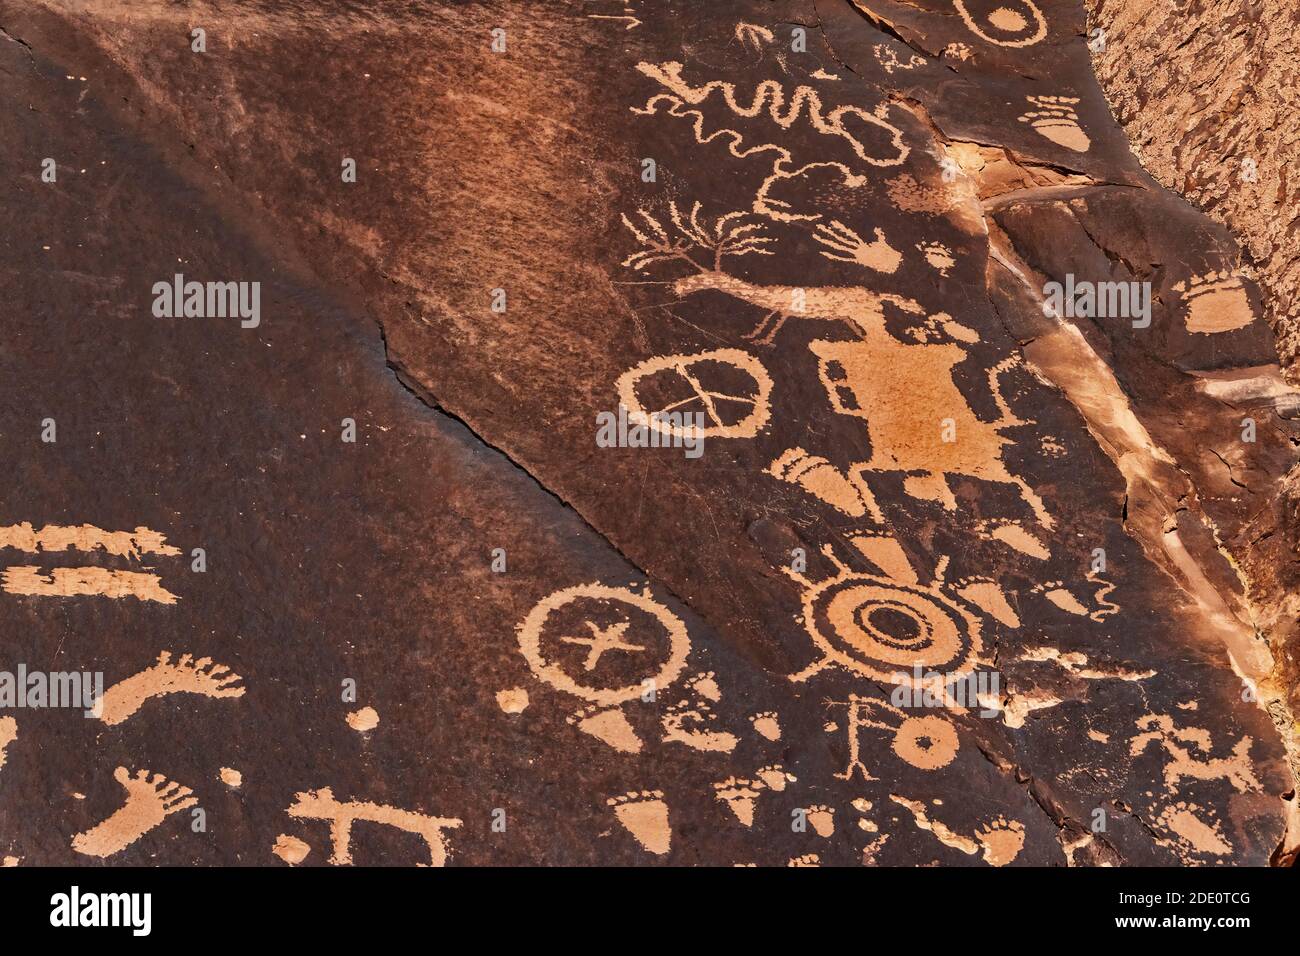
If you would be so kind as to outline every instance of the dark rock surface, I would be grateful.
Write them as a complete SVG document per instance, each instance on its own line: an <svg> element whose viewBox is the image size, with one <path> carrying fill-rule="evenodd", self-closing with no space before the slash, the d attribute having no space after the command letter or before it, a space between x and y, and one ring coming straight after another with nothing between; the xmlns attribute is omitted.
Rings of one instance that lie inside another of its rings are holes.
<svg viewBox="0 0 1300 956"><path fill-rule="evenodd" d="M26 863L229 863L336 862L1013 865L1266 863L1286 857L1295 645L1286 571L1295 554L1295 428L1258 286L1236 270L1231 234L1152 180L1133 157L1092 73L1081 4L866 0L537 3L41 3L0 1L5 240L0 440L14 466L5 504L0 669L103 671L111 704L99 720L72 709L15 709L0 775L0 855ZM155 318L153 285L177 274L199 281L261 281L260 318ZM601 447L596 421L620 405L704 414L701 454L684 447ZM1128 310L1098 317L1043 308L1046 283L1136 283ZM165 534L149 553L44 546L43 526ZM914 667L981 686L980 701L900 701ZM185 653L231 669L239 682L171 670ZM355 817L350 843L331 847L327 820ZM160 773L192 794L133 783L138 770Z"/></svg>

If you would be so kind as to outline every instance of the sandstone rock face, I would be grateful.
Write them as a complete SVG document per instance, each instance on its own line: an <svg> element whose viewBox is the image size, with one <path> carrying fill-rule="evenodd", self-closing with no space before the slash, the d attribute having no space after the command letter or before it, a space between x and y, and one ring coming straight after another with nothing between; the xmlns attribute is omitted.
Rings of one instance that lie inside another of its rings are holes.
<svg viewBox="0 0 1300 956"><path fill-rule="evenodd" d="M1094 66L1108 98L1145 168L1159 181L1232 229L1243 252L1239 266L1254 273L1266 291L1265 312L1278 336L1279 352L1293 379L1300 339L1300 247L1300 187L1292 169L1300 144L1300 9L1285 0L1211 0L1195 3L1089 0L1089 24L1104 33L1104 42L1094 42Z"/></svg>
<svg viewBox="0 0 1300 956"><path fill-rule="evenodd" d="M0 162L19 172L3 192L5 220L26 224L3 258L10 312L0 429L18 464L0 529L4 661L105 674L98 710L17 708L0 717L0 851L24 863L899 865L1267 865L1293 853L1297 432L1262 293L1229 230L1151 178L1134 155L1096 80L1078 0L784 0L497 3L0 3ZM258 321L158 307L186 282L260 282Z"/></svg>

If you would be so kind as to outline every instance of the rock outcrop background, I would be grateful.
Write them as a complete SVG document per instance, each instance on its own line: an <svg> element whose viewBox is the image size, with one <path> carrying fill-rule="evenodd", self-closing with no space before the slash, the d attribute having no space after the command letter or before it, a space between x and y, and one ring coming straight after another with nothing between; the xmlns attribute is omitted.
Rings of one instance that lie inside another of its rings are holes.
<svg viewBox="0 0 1300 956"><path fill-rule="evenodd" d="M103 672L101 707L0 709L0 857L10 864L1266 865L1291 863L1296 847L1297 396L1284 373L1296 252L1288 226L1223 176L1199 188L1178 181L1187 152L1256 149L1258 185L1288 211L1286 117L1190 127L1218 93L1188 100L1171 71L1154 77L1137 4L1069 0L600 0L532 3L0 0L0 164L5 170L0 439L13 469L0 518L0 670ZM159 314L157 284L260 282L259 317ZM1258 69L1280 87L1295 60ZM1250 25L1231 35L1254 64Z"/></svg>

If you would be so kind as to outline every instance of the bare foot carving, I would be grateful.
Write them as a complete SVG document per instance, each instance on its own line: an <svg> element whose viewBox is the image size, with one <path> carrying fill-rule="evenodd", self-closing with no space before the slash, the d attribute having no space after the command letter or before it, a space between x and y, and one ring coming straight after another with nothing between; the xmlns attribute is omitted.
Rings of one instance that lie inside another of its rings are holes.
<svg viewBox="0 0 1300 956"><path fill-rule="evenodd" d="M294 803L287 811L291 817L330 821L333 846L330 862L335 865L349 865L352 861L350 850L351 830L353 823L358 820L380 823L421 836L429 847L431 867L445 866L448 851L442 830L461 827L462 820L455 818L440 818L370 802L341 802L335 799L330 787L316 791L298 792Z"/></svg>
<svg viewBox="0 0 1300 956"><path fill-rule="evenodd" d="M671 834L667 806L663 799L663 791L632 791L606 801L612 807L618 820L644 849L659 855L665 854L670 850Z"/></svg>
<svg viewBox="0 0 1300 956"><path fill-rule="evenodd" d="M173 664L169 650L160 654L156 663L147 669L112 686L105 693L102 700L103 709L101 719L110 726L121 723L136 713L146 700L180 692L194 693L213 698L241 697L246 690L238 684L243 679L223 665L213 663L210 658L202 658L196 661L187 653Z"/></svg>
<svg viewBox="0 0 1300 956"><path fill-rule="evenodd" d="M76 852L91 856L108 857L121 851L161 824L167 816L195 805L197 801L189 788L143 769L132 775L126 767L120 766L114 771L114 778L128 791L124 805L95 827L73 837L72 846Z"/></svg>

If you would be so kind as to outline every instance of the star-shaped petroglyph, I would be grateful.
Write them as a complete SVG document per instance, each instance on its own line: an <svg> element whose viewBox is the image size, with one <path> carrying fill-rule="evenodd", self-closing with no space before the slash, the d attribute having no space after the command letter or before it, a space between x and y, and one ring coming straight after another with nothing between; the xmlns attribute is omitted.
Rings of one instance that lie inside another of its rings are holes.
<svg viewBox="0 0 1300 956"><path fill-rule="evenodd" d="M591 638L564 636L559 639L563 643L585 645L590 649L583 668L589 672L595 669L600 658L606 651L617 650L632 652L645 651L645 647L624 642L622 638L630 626L630 622L621 622L604 628L590 621L584 622L592 634Z"/></svg>

